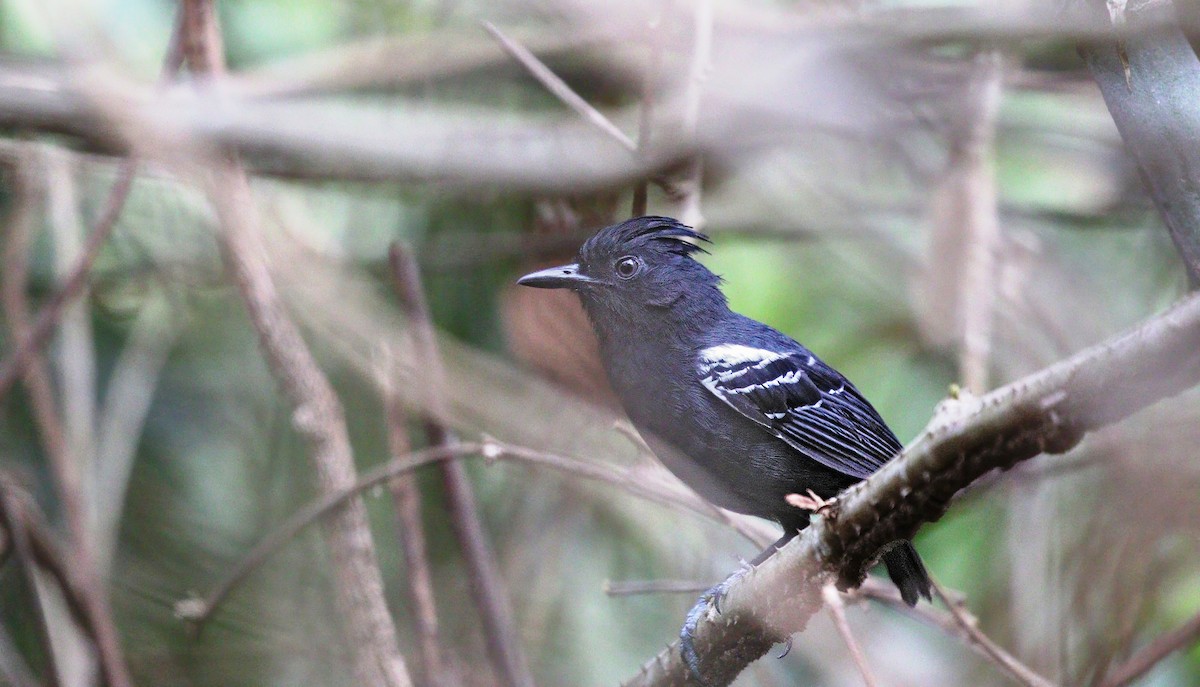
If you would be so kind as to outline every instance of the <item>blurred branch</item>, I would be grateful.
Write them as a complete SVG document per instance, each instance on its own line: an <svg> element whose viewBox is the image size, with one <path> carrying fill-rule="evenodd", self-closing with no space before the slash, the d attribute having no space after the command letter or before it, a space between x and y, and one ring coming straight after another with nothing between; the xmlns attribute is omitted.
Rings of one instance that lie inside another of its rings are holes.
<svg viewBox="0 0 1200 687"><path fill-rule="evenodd" d="M962 599L952 599L937 581L933 581L933 589L936 595L946 607L957 624L961 627L969 642L979 647L987 657L1015 680L1026 687L1054 687L1052 683L1016 659L979 630L977 619L970 615Z"/></svg>
<svg viewBox="0 0 1200 687"><path fill-rule="evenodd" d="M1175 23L1172 3L1149 3L1135 8L1131 3L1123 12L1122 38L1101 39L1081 44L1079 49L1099 87L1128 152L1136 162L1147 190L1158 210L1185 265L1191 286L1200 286L1200 196L1195 190L1200 181L1200 151L1194 143L1200 139L1200 110L1194 98L1200 90L1200 61L1180 28ZM1105 12L1100 2L1087 2L1098 15Z"/></svg>
<svg viewBox="0 0 1200 687"><path fill-rule="evenodd" d="M629 596L649 594L673 593L701 593L711 588L711 583L688 580L606 581L603 585L603 592L609 596Z"/></svg>
<svg viewBox="0 0 1200 687"><path fill-rule="evenodd" d="M602 113L580 96L565 82L531 52L519 43L511 39L490 22L484 21L482 26L502 47L509 55L520 63L538 82L563 103L600 130L615 140L631 152L636 152L639 146Z"/></svg>
<svg viewBox="0 0 1200 687"><path fill-rule="evenodd" d="M47 675L46 679L51 687L59 687L61 681L46 615L40 598L33 549L23 515L22 506L18 499L16 490L11 488L11 483L7 477L0 475L0 520L17 560L29 596L30 612L34 619L35 631L44 649ZM64 588L64 596L69 596Z"/></svg>
<svg viewBox="0 0 1200 687"><path fill-rule="evenodd" d="M853 660L858 668L866 687L875 687L879 684L872 671L860 646L854 637L845 614L845 607L841 595L835 586L831 583L825 585L822 589L822 596L833 620L834 624L851 654Z"/></svg>
<svg viewBox="0 0 1200 687"><path fill-rule="evenodd" d="M646 27L648 49L647 64L641 71L641 101L639 106L637 147L639 151L651 147L657 86L662 66L665 39L663 35L666 15L670 8L670 0L659 0L656 15ZM649 180L644 178L636 182L631 203L631 217L647 215Z"/></svg>
<svg viewBox="0 0 1200 687"><path fill-rule="evenodd" d="M14 687L40 687L40 683L35 678L32 671L21 655L12 637L5 626L0 622L0 675Z"/></svg>
<svg viewBox="0 0 1200 687"><path fill-rule="evenodd" d="M1103 687L1125 687L1149 671L1170 654L1200 642L1200 612L1182 625L1175 629L1161 635L1126 661L1112 670L1102 683Z"/></svg>
<svg viewBox="0 0 1200 687"><path fill-rule="evenodd" d="M335 492L327 493L298 511L260 541L204 599L188 599L177 604L176 613L182 618L202 627L232 590L250 573L301 531L343 504L347 500L403 474L432 463L479 455L488 463L507 460L550 469L571 476L612 485L631 495L662 505L707 517L721 524L730 524L723 513L693 493L664 489L636 476L601 463L593 463L505 443L489 438L482 442L460 442L430 447L404 456L395 456L389 461L363 473L354 483Z"/></svg>
<svg viewBox="0 0 1200 687"><path fill-rule="evenodd" d="M473 32L435 30L413 35L387 36L361 40L327 49L308 52L299 57L289 58L230 74L226 86L230 92L249 97L288 97L369 89L395 88L465 75L504 65L508 57L494 43L484 40ZM622 65L612 49L620 47L620 35L607 31L577 33L549 32L543 30L529 33L518 40L534 55L558 56L594 46L605 46L606 70L620 70Z"/></svg>
<svg viewBox="0 0 1200 687"><path fill-rule="evenodd" d="M121 650L120 641L107 601L107 592L97 571L81 468L77 455L73 455L55 397L50 370L44 357L32 349L20 371L55 483L55 491L70 533L73 567L81 603L85 604L92 622L89 626L105 683L113 687L128 687L131 683ZM42 194L39 186L43 181L36 178L31 151L16 167L14 185L15 206L8 221L8 240L4 248L3 273L0 297L15 341L26 341L32 338L33 327L30 323L30 310L26 291L35 216L33 210ZM11 528L22 526L10 523L10 535L15 536Z"/></svg>
<svg viewBox="0 0 1200 687"><path fill-rule="evenodd" d="M508 687L532 687L533 681L521 646L509 598L494 554L487 539L472 486L461 461L442 461L440 465L450 521L467 566L472 594L481 618L490 657ZM425 372L421 381L424 390L425 426L430 445L447 446L454 440L439 418L447 417L444 397L445 377L417 265L410 254L395 242L389 252L389 261L400 301L412 327L417 368Z"/></svg>
<svg viewBox="0 0 1200 687"><path fill-rule="evenodd" d="M101 248L113 231L133 185L138 165L137 159L129 158L123 161L100 216L93 227L73 269L41 310L27 338L16 340L16 350L0 364L0 402L5 398L30 355L44 345L51 335L64 307L82 292L88 276ZM169 43L160 78L165 81L177 72L182 62L182 53L178 25Z"/></svg>
<svg viewBox="0 0 1200 687"><path fill-rule="evenodd" d="M451 678L442 662L437 611L424 529L421 516L422 500L419 487L414 474L403 474L388 482L387 486L392 495L407 575L409 598L412 609L412 620L421 659L418 683L435 687L449 687ZM390 456L395 457L410 454L411 448L407 425L408 419L397 385L396 367L389 354L389 363L383 373L387 439Z"/></svg>
<svg viewBox="0 0 1200 687"><path fill-rule="evenodd" d="M266 102L241 96L201 83L157 95L99 69L83 75L63 67L39 72L0 67L0 127L68 134L102 152L122 154L150 135L170 144L183 138L210 147L236 149L251 172L297 178L434 182L451 189L482 187L552 193L614 187L665 169L682 158L695 143L666 137L637 158L586 123L537 117L515 117L457 107L398 103L387 108L339 107L304 101ZM114 118L120 132L137 132L137 136L114 136Z"/></svg>
<svg viewBox="0 0 1200 687"><path fill-rule="evenodd" d="M694 7L693 26L693 43L682 106L681 126L685 136L690 139L697 136L700 118L702 97L711 67L714 16L712 0L697 0ZM678 209L674 214L685 224L702 231L705 223L700 207L703 179L703 158L695 153L688 162L673 186L673 199L678 203Z"/></svg>
<svg viewBox="0 0 1200 687"><path fill-rule="evenodd" d="M1181 392L1200 382L1200 296L1189 297L1134 330L1107 341L977 399L944 403L925 431L895 459L865 481L843 492L836 513L819 521L732 587L723 604L720 619L708 613L700 624L695 643L710 684L726 684L777 641L801 629L821 605L821 588L828 576L836 576L841 587L859 585L881 547L898 539L911 538L923 524L940 518L954 495L994 469L1005 469L1043 452L1062 453L1077 444L1085 433L1121 419L1161 399ZM628 685L679 685L688 681L688 669L674 646L647 663Z"/></svg>
<svg viewBox="0 0 1200 687"><path fill-rule="evenodd" d="M221 227L219 238L223 259L241 295L269 365L293 407L293 424L308 444L321 492L328 494L354 483L357 476L342 405L282 302L272 276L255 203L246 174L235 154L229 153L212 167L208 191ZM327 542L334 571L334 592L359 684L368 687L406 687L412 683L397 643L396 631L385 601L384 589L365 508L361 499L352 499L339 508L326 523ZM183 54L192 71L210 79L220 79L225 70L223 45L213 0L183 0Z"/></svg>

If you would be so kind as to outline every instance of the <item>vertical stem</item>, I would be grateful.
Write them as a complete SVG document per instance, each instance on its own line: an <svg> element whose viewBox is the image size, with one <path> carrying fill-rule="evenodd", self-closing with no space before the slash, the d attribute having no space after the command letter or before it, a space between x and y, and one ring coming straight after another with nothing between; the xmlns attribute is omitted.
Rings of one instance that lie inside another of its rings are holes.
<svg viewBox="0 0 1200 687"><path fill-rule="evenodd" d="M334 493L356 482L356 469L341 403L286 310L272 277L257 211L247 175L234 153L224 156L211 172L209 195L217 211L221 232L219 239L225 264L235 280L270 366L293 407L294 426L307 442L322 494ZM364 502L357 497L338 509L324 524L334 575L336 601L348 638L358 684L368 687L408 687L411 682L397 643L395 628L388 610ZM213 0L183 0L183 52L187 63L194 72L218 79L225 70L222 42Z"/></svg>
<svg viewBox="0 0 1200 687"><path fill-rule="evenodd" d="M452 459L439 464L446 493L451 525L462 551L470 573L470 588L483 623L489 654L508 687L530 687L534 684L520 645L510 601L480 518L474 494L462 462ZM417 266L411 256L394 243L389 255L401 302L414 330L419 368L425 370L426 416L425 426L431 446L445 446L452 438L440 419L447 416L441 391L444 384L444 376Z"/></svg>
<svg viewBox="0 0 1200 687"><path fill-rule="evenodd" d="M421 515L422 499L415 473L405 473L390 481L388 486L393 498L407 573L409 598L413 613L413 626L418 639L421 684L433 687L449 687L451 682L441 658L438 617ZM385 406L389 452L395 460L412 452L407 427L408 419L396 388L396 376L394 366L387 370Z"/></svg>

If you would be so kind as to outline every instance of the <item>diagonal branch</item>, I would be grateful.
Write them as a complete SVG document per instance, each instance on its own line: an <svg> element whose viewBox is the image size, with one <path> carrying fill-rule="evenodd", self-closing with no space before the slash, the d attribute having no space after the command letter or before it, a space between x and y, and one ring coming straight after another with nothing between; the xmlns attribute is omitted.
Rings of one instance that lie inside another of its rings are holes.
<svg viewBox="0 0 1200 687"><path fill-rule="evenodd" d="M638 151L638 144L623 132L607 117L584 99L535 55L521 44L510 38L490 22L484 21L483 27L503 48L512 57L516 60L553 95L589 122L615 140L631 152Z"/></svg>
<svg viewBox="0 0 1200 687"><path fill-rule="evenodd" d="M283 304L272 275L249 180L235 153L223 155L210 171L209 195L216 210L221 231L219 238L223 260L243 299L269 365L292 406L294 426L308 444L320 491L327 495L355 482L356 470L342 404ZM359 497L342 504L325 523L334 577L335 599L347 637L358 683L366 687L407 687L412 683L398 645L395 627L386 603L383 584L365 506ZM218 79L225 71L222 41L213 0L183 0L183 54L193 72Z"/></svg>
<svg viewBox="0 0 1200 687"><path fill-rule="evenodd" d="M955 494L997 468L1005 469L1042 453L1061 453L1073 447L1088 432L1119 420L1163 398L1180 393L1200 382L1200 296L1191 296L1133 330L972 401L961 401L940 410L924 433L900 455L872 477L841 494L838 512L819 521L732 587L722 606L722 616L702 619L695 644L709 683L724 685L783 638L802 629L821 605L821 586L828 577L836 577L840 586L859 585L881 547L895 540L911 538L923 524L939 519ZM674 645L646 664L627 685L682 685L688 681L688 670Z"/></svg>
<svg viewBox="0 0 1200 687"><path fill-rule="evenodd" d="M1182 625L1158 637L1122 664L1110 672L1109 676L1103 681L1103 687L1125 687L1149 671L1165 658L1174 652L1200 642L1200 613L1198 613Z"/></svg>

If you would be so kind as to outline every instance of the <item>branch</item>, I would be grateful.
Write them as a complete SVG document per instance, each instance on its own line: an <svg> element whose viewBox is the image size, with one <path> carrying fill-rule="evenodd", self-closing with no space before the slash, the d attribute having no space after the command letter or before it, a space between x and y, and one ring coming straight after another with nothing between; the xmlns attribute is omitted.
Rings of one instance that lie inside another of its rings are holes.
<svg viewBox="0 0 1200 687"><path fill-rule="evenodd" d="M1200 109L1194 99L1200 88L1200 62L1183 32L1175 24L1172 3L1149 3L1142 8L1124 10L1124 38L1084 43L1078 48L1100 89L1127 150L1137 164L1143 180L1181 256L1193 287L1200 286L1200 196L1195 189L1200 176L1200 151L1194 143L1200 139ZM1092 3L1098 15L1104 13L1100 3Z"/></svg>
<svg viewBox="0 0 1200 687"><path fill-rule="evenodd" d="M1053 683L1041 676L1006 652L979 629L975 618L969 616L961 600L951 599L938 582L933 581L934 592L946 607L954 620L966 635L968 641L979 647L985 656L1025 687L1053 687Z"/></svg>
<svg viewBox="0 0 1200 687"><path fill-rule="evenodd" d="M532 687L533 683L519 640L510 600L480 517L474 492L461 461L444 461L440 465L450 523L467 565L472 596L480 614L490 657L508 687ZM424 378L418 381L424 389L426 432L432 446L446 446L453 442L450 433L440 421L447 416L443 394L445 380L434 332L416 262L397 244L393 244L388 255L400 300L414 332L416 367L425 371Z"/></svg>
<svg viewBox="0 0 1200 687"><path fill-rule="evenodd" d="M221 230L219 239L223 260L241 294L267 360L293 408L293 424L308 445L320 492L328 495L356 482L356 468L341 403L285 308L271 274L255 203L246 174L235 154L222 157L211 172L209 195L216 210ZM335 599L347 637L358 683L366 687L408 687L411 681L397 642L396 631L387 605L364 502L357 498L344 503L326 522L326 533L334 575ZM183 55L193 71L211 78L220 78L225 69L220 30L213 0L185 0L183 6Z"/></svg>
<svg viewBox="0 0 1200 687"><path fill-rule="evenodd" d="M822 589L822 595L838 631L851 654L852 658L859 670L866 687L875 687L879 684L868 664L860 646L854 637L845 614L845 607L840 593L833 584L826 584Z"/></svg>
<svg viewBox="0 0 1200 687"><path fill-rule="evenodd" d="M1176 651L1200 642L1200 612L1179 627L1158 637L1145 647L1136 653L1124 663L1112 670L1103 683L1103 687L1125 687L1149 671L1165 658Z"/></svg>
<svg viewBox="0 0 1200 687"><path fill-rule="evenodd" d="M105 203L104 209L90 233L78 259L68 276L42 309L27 336L17 340L15 351L0 364L0 402L4 399L19 376L31 354L41 348L53 333L63 309L81 293L101 248L113 232L132 187L139 162L131 157L123 161ZM178 28L173 35L163 65L161 81L166 81L176 73L181 65L182 55Z"/></svg>
<svg viewBox="0 0 1200 687"><path fill-rule="evenodd" d="M407 572L409 599L413 609L412 620L420 654L421 683L435 687L449 687L453 678L446 671L441 655L437 609L422 518L422 496L415 474L405 473L388 482L388 487L393 497L401 547ZM389 453L394 458L410 454L412 446L408 430L408 418L398 385L399 376L395 359L389 354L389 363L383 374L385 415ZM400 275L393 273L394 278L400 281Z"/></svg>
<svg viewBox="0 0 1200 687"><path fill-rule="evenodd" d="M390 461L363 473L353 484L334 492L327 493L298 511L260 541L204 599L188 599L177 603L176 614L183 619L202 627L234 588L276 551L303 530L355 496L423 466L456 458L480 456L487 462L509 460L556 471L568 476L606 483L637 497L685 512L701 515L721 524L729 524L723 513L693 493L659 488L630 474L601 463L593 463L504 443L489 438L483 442L463 442L434 446L406 455L393 457ZM758 538L750 537L757 544Z"/></svg>
<svg viewBox="0 0 1200 687"><path fill-rule="evenodd" d="M636 152L639 146L608 118L579 95L564 81L524 46L510 38L490 22L484 21L482 26L501 46L509 55L520 63L538 82L563 103L601 131L619 143L631 152Z"/></svg>
<svg viewBox="0 0 1200 687"><path fill-rule="evenodd" d="M700 624L695 643L710 684L728 684L741 670L768 651L774 642L802 629L821 605L821 587L827 577L835 576L842 587L859 585L881 547L895 540L911 538L923 524L940 518L954 495L994 469L1005 469L1042 453L1061 453L1073 447L1087 432L1119 420L1163 398L1180 393L1200 381L1200 297L1188 297L1140 327L972 401L944 406L923 434L900 455L867 480L842 493L835 516L822 519L733 586L723 604L720 619L708 615ZM627 685L683 685L689 676L675 645L651 661Z"/></svg>
<svg viewBox="0 0 1200 687"><path fill-rule="evenodd" d="M87 515L88 505L84 489L82 469L78 457L72 453L54 392L50 368L41 354L32 348L24 364L19 370L27 390L34 417L54 479L56 495L61 506L70 536L73 566L80 602L86 605L92 623L89 628L105 683L111 687L128 687L132 683L121 651L120 638L111 614L105 589L96 565L92 534ZM33 207L41 196L38 186L42 181L32 179L34 163L26 155L16 171L16 207L11 214L8 230L8 241L4 250L4 272L0 288L4 311L16 341L31 340L30 310L26 291L35 216Z"/></svg>

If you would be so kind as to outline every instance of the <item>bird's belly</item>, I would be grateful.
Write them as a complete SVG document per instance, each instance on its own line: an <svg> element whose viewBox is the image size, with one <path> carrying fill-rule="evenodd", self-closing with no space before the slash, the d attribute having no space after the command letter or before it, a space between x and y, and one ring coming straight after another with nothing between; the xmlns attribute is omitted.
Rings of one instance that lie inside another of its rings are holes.
<svg viewBox="0 0 1200 687"><path fill-rule="evenodd" d="M707 500L722 508L776 520L785 520L794 515L794 509L784 501L787 494L804 492L810 489L822 497L830 497L857 480L829 469L804 455L755 425L750 432L717 433L700 426L683 432L677 424L671 441L650 430L642 432L647 442L666 467L682 481Z"/></svg>

